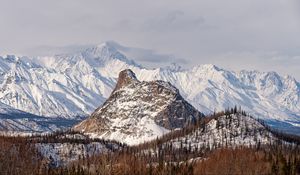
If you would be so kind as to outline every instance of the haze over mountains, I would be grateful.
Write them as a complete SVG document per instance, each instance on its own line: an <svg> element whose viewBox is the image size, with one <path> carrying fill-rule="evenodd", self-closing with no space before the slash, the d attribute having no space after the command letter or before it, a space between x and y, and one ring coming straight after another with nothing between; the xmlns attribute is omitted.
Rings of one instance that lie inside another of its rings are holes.
<svg viewBox="0 0 300 175"><path fill-rule="evenodd" d="M300 133L300 84L291 76L280 76L275 72L241 71L236 72L225 70L213 65L199 65L187 70L172 66L164 68L148 69L136 63L115 48L109 42L89 48L84 51L71 54L59 55L48 57L30 58L26 57L6 56L0 57L0 101L14 109L16 109L36 115L27 120L42 116L55 119L58 117L71 120L84 118L89 115L105 101L109 96L116 84L119 72L125 69L131 69L141 81L163 80L169 82L179 89L182 96L197 109L205 114L213 113L230 107L239 106L256 117L266 120L269 124L286 131ZM17 122L21 125L28 126L27 122Z"/></svg>

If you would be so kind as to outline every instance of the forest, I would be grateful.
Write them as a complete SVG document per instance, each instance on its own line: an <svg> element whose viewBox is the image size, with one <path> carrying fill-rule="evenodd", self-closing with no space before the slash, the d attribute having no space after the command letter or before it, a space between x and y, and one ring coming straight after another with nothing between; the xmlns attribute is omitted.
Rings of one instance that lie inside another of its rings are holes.
<svg viewBox="0 0 300 175"><path fill-rule="evenodd" d="M158 175L171 174L169 175L216 174L264 174L293 175L300 174L300 140L298 136L284 134L270 128L262 121L253 118L265 128L250 126L255 124L248 122L252 120L245 120L244 117L251 117L243 111L233 108L204 118L180 130L175 130L153 141L134 146L130 146L112 141L107 141L99 139L82 138L78 139L70 138L65 135L81 134L71 131L58 132L46 135L37 135L25 137L16 136L12 137L4 136L0 136L0 175L13 175L18 174L29 175L33 174L42 175L109 175L113 174L120 175L137 175L141 174ZM53 165L50 158L43 156L37 148L37 143L50 144L56 143L83 144L88 144L92 142L97 142L103 144L109 150L99 154L84 154L66 164L58 166ZM221 138L207 140L208 137L215 137L210 130L210 124L212 120L216 123L213 127L213 133L218 133ZM250 140L248 145L240 141L241 138L245 140ZM269 142L264 142L264 137L273 140ZM205 140L204 144L197 143L200 139ZM234 130L231 128L239 128Z"/></svg>

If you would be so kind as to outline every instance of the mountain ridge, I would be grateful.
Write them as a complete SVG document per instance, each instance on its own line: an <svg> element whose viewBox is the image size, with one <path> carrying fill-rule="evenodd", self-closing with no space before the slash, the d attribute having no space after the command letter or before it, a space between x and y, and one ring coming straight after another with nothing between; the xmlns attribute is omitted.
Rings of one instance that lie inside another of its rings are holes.
<svg viewBox="0 0 300 175"><path fill-rule="evenodd" d="M95 54L86 54L88 57L78 53L48 57L33 58L10 56L0 58L0 69L1 73L0 80L0 101L12 107L38 115L49 117L60 117L73 119L79 116L84 117L88 115L106 100L109 96L117 82L117 78L120 71L126 69L131 69L135 72L138 79L142 81L162 80L167 81L176 86L184 98L199 110L207 114L222 110L236 105L241 106L248 112L257 117L267 121L272 125L286 130L288 126L294 132L300 133L300 83L290 76L283 77L273 72L245 71L228 71L211 64L196 66L190 69L179 69L165 68L147 69L132 63L122 52L120 57L115 55L117 49L111 49L104 48L103 52L96 49ZM123 61L117 58L123 58L130 61ZM101 45L97 45L91 48L97 47L101 49ZM114 47L110 45L106 43L104 46Z"/></svg>

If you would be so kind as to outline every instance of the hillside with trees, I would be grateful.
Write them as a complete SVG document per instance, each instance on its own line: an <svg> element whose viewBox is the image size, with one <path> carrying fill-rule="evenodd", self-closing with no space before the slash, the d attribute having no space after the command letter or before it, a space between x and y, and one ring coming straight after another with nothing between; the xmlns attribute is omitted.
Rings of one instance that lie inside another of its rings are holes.
<svg viewBox="0 0 300 175"><path fill-rule="evenodd" d="M263 122L247 115L243 110L235 108L226 110L200 119L195 123L188 126L180 130L175 130L161 137L149 142L134 146L128 146L119 142L99 139L93 139L78 132L71 131L59 132L46 135L39 135L24 137L0 137L0 170L1 174L67 174L71 175L80 174L88 175L93 174L126 174L130 175L137 174L150 174L154 175L159 174L288 174L295 175L300 173L300 137L283 134L271 129Z"/></svg>

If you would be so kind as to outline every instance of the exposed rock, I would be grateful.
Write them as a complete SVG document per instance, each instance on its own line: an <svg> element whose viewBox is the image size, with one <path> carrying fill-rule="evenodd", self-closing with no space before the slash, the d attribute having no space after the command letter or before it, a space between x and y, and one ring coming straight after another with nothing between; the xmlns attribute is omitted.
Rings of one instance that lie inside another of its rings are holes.
<svg viewBox="0 0 300 175"><path fill-rule="evenodd" d="M178 90L168 82L160 81L141 82L137 80L135 75L132 71L127 69L120 72L117 85L109 98L102 106L95 110L89 118L74 127L75 130L85 132L100 138L113 139L130 144L140 143L144 141L154 139L173 129L181 128L203 116L204 115L196 110L196 109L183 99Z"/></svg>
<svg viewBox="0 0 300 175"><path fill-rule="evenodd" d="M122 88L123 87L128 85L131 84L140 82L138 81L134 72L131 71L133 70L128 69L121 71L119 74L119 76L118 81L114 90L115 91Z"/></svg>

